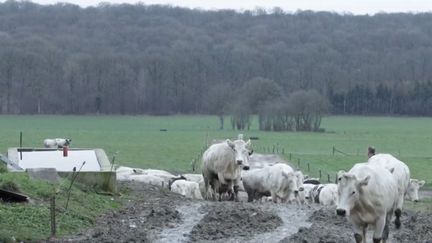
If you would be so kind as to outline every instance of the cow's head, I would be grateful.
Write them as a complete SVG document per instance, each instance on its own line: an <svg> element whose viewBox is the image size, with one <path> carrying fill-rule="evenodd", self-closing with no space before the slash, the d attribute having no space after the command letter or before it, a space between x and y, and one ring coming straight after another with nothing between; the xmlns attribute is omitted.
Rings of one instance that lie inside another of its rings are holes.
<svg viewBox="0 0 432 243"><path fill-rule="evenodd" d="M228 139L226 141L228 145L233 151L235 155L235 163L239 166L241 166L244 170L248 170L249 168L249 157L252 153L252 150L250 149L251 145L250 139L246 142L242 140L238 140L232 141Z"/></svg>
<svg viewBox="0 0 432 243"><path fill-rule="evenodd" d="M424 187L425 181L423 180L419 181L416 179L410 179L410 182L406 192L406 197L407 199L412 201L417 202L419 201L418 191L423 185Z"/></svg>
<svg viewBox="0 0 432 243"><path fill-rule="evenodd" d="M359 200L360 196L363 192L363 187L368 185L370 177L371 176L367 176L363 178L357 178L356 175L344 172L343 170L338 173L338 201L337 205L336 214L342 216L349 215L351 210Z"/></svg>
<svg viewBox="0 0 432 243"><path fill-rule="evenodd" d="M296 171L294 174L296 178L296 180L297 186L299 191L303 191L304 189L303 180L304 182L304 176L302 172L300 171Z"/></svg>
<svg viewBox="0 0 432 243"><path fill-rule="evenodd" d="M288 172L283 171L282 174L284 178L285 182L286 181L285 185L285 190L294 192L294 194L297 198L299 191L299 190L297 182L297 178L295 174L295 172Z"/></svg>
<svg viewBox="0 0 432 243"><path fill-rule="evenodd" d="M65 141L65 146L71 145L70 144L72 141L72 139L66 138Z"/></svg>

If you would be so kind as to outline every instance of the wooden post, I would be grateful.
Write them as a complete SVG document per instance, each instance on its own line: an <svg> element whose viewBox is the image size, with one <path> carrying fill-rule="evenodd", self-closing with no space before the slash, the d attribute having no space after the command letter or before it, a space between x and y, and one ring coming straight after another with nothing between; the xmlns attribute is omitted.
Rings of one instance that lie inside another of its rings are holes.
<svg viewBox="0 0 432 243"><path fill-rule="evenodd" d="M292 153L289 153L289 159L291 162L292 158Z"/></svg>
<svg viewBox="0 0 432 243"><path fill-rule="evenodd" d="M335 146L333 146L332 154L334 157L335 153Z"/></svg>
<svg viewBox="0 0 432 243"><path fill-rule="evenodd" d="M54 238L56 234L56 223L55 206L55 195L53 195L51 199L50 207L51 225L51 238Z"/></svg>
<svg viewBox="0 0 432 243"><path fill-rule="evenodd" d="M321 181L322 176L322 172L320 168L319 173L319 177Z"/></svg>
<svg viewBox="0 0 432 243"><path fill-rule="evenodd" d="M20 160L22 160L22 144L23 134L21 130L20 135Z"/></svg>
<svg viewBox="0 0 432 243"><path fill-rule="evenodd" d="M308 163L307 162L308 172L310 172L310 164Z"/></svg>
<svg viewBox="0 0 432 243"><path fill-rule="evenodd" d="M330 175L328 174L327 173L328 177L328 182L330 182Z"/></svg>
<svg viewBox="0 0 432 243"><path fill-rule="evenodd" d="M283 156L285 152L284 151L284 147L282 150L282 154Z"/></svg>
<svg viewBox="0 0 432 243"><path fill-rule="evenodd" d="M298 168L300 168L300 159L298 159Z"/></svg>

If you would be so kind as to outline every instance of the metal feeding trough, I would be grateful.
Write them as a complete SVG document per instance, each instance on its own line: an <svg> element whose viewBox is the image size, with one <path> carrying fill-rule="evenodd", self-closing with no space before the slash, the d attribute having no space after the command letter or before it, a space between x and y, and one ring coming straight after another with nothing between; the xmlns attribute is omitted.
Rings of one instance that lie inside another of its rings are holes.
<svg viewBox="0 0 432 243"><path fill-rule="evenodd" d="M23 169L38 168L54 168L59 172L72 172L74 168L80 168L83 162L85 161L84 167L83 165L80 171L102 171L110 169L110 163L105 153L102 149L76 149L78 148L70 149L65 153L63 149L28 148L8 148L8 159ZM13 168L9 168L9 170L13 170Z"/></svg>
<svg viewBox="0 0 432 243"><path fill-rule="evenodd" d="M56 170L59 176L64 177L69 176L77 171L78 173L76 180L91 185L95 185L107 191L116 191L115 180L116 182L115 172L111 171L112 167L110 162L104 150L98 148L94 149L72 148L61 149L53 148L9 148L6 161L5 162L9 171L26 171L45 168L52 168Z"/></svg>
<svg viewBox="0 0 432 243"><path fill-rule="evenodd" d="M29 198L25 195L18 193L2 189L0 189L0 200L4 202L28 202L29 200Z"/></svg>

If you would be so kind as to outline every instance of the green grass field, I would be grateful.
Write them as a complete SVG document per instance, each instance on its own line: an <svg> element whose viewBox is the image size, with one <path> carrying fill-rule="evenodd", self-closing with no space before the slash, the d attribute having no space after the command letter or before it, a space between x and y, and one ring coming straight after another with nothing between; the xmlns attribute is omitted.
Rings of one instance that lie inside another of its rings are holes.
<svg viewBox="0 0 432 243"><path fill-rule="evenodd" d="M89 148L104 148L110 158L116 153L116 164L145 168L156 168L179 172L191 170L190 161L199 157L206 142L214 139L235 138L238 133L230 128L229 119L226 119L226 130L218 130L218 118L210 116L164 116L160 117L146 116L0 116L0 153L6 153L8 147L19 147L19 132L23 132L23 147L41 147L44 138L67 137L72 138L72 147ZM369 145L374 145L378 151L391 153L408 164L412 172L413 177L427 180L428 185L432 182L432 118L357 117L334 116L324 118L322 126L326 129L326 133L280 132L263 132L258 130L255 118L251 131L243 131L246 137L253 136L260 138L252 142L256 152L273 151L273 147L281 153L283 149L285 159L291 159L296 166L300 158L300 168L313 176L318 176L318 170L322 170L323 177L332 176L340 169L349 170L353 163L366 161L366 150ZM332 156L333 146L349 155L338 153ZM311 171L307 172L307 163L309 163ZM159 129L168 129L164 133Z"/></svg>

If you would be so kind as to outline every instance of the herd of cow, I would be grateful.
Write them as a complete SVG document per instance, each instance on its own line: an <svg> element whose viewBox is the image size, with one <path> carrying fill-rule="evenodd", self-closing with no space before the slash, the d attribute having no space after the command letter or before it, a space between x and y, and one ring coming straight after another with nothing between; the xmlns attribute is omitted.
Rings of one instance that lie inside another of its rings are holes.
<svg viewBox="0 0 432 243"><path fill-rule="evenodd" d="M309 178L285 163L280 163L258 167L251 166L248 159L252 156L251 142L240 139L234 141L228 140L212 144L204 153L202 159L202 174L185 174L177 176L165 171L148 169L144 170L120 166L117 170L117 180L136 181L162 186L190 198L212 200L226 200L255 202L264 200L279 203L291 202L299 204L310 203L319 203L323 205L336 205L336 214L347 218L353 225L355 242L365 242L368 225L374 229L373 242L386 242L389 235L389 224L393 218L397 229L401 226L400 219L403 206L404 198L414 201L418 201L418 190L425 182L410 178L410 172L407 165L389 154L378 154L371 156L367 162L355 164L348 172L338 171L337 184L320 184L318 179Z"/></svg>

